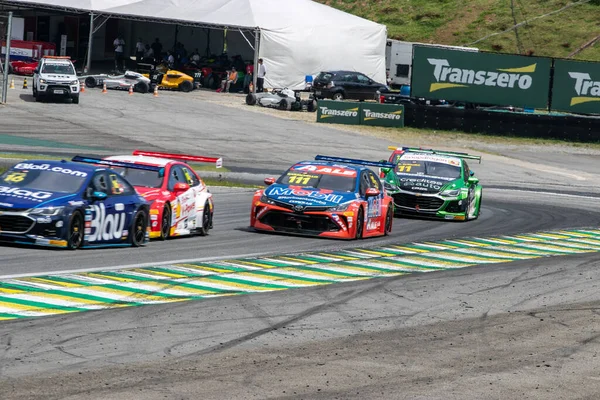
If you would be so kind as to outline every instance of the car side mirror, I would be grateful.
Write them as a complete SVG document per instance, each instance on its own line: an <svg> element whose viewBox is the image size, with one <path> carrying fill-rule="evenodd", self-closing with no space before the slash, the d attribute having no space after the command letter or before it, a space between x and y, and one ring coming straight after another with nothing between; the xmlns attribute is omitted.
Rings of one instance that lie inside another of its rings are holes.
<svg viewBox="0 0 600 400"><path fill-rule="evenodd" d="M472 177L476 174L475 173L474 171L470 171L469 174L470 177Z"/></svg>
<svg viewBox="0 0 600 400"><path fill-rule="evenodd" d="M92 200L103 200L107 198L107 194L103 192L99 191L93 191L90 197L91 197Z"/></svg>
<svg viewBox="0 0 600 400"><path fill-rule="evenodd" d="M264 179L264 184L268 186L269 186L275 183L275 179L272 177L268 177Z"/></svg>
<svg viewBox="0 0 600 400"><path fill-rule="evenodd" d="M380 195L381 193L378 189L374 188L370 188L366 190L365 197L375 197Z"/></svg>
<svg viewBox="0 0 600 400"><path fill-rule="evenodd" d="M479 181L479 179L475 177L469 177L468 179L468 183L473 184L477 184Z"/></svg>
<svg viewBox="0 0 600 400"><path fill-rule="evenodd" d="M36 67L34 71L35 74L38 74L40 71L39 67Z"/></svg>
<svg viewBox="0 0 600 400"><path fill-rule="evenodd" d="M387 175L391 170L391 168L389 168L383 167L385 168L380 168L380 172L385 175Z"/></svg>
<svg viewBox="0 0 600 400"><path fill-rule="evenodd" d="M190 189L190 188L189 184L181 182L179 182L174 185L174 192L179 193L184 192Z"/></svg>
<svg viewBox="0 0 600 400"><path fill-rule="evenodd" d="M369 84L373 84L374 81L371 79L369 79L368 82Z"/></svg>

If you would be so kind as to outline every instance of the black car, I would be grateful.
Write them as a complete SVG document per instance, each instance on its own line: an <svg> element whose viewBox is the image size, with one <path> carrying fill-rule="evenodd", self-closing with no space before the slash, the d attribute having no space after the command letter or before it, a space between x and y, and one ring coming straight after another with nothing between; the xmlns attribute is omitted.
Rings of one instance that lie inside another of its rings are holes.
<svg viewBox="0 0 600 400"><path fill-rule="evenodd" d="M387 85L374 81L362 73L351 71L323 71L314 79L312 87L315 99L326 99L341 100L345 99L360 100L373 100L378 91L387 90Z"/></svg>

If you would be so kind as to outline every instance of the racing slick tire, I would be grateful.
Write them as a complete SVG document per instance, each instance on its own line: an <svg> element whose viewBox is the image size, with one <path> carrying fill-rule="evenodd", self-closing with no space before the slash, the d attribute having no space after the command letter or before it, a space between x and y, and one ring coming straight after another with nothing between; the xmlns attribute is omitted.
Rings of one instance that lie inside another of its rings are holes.
<svg viewBox="0 0 600 400"><path fill-rule="evenodd" d="M141 82L137 82L134 86L134 91L140 93L148 93L150 89L149 84L143 81L139 81Z"/></svg>
<svg viewBox="0 0 600 400"><path fill-rule="evenodd" d="M476 214L470 217L467 214L467 218L466 216L465 220L475 220L479 218L481 211L481 207L483 195L482 191L479 197L479 201L477 212Z"/></svg>
<svg viewBox="0 0 600 400"><path fill-rule="evenodd" d="M81 247L83 243L84 225L84 219L82 213L79 211L75 211L71 216L68 227L67 236L67 249L71 250L75 250Z"/></svg>
<svg viewBox="0 0 600 400"><path fill-rule="evenodd" d="M179 90L185 93L192 91L194 87L192 82L188 81L184 81L179 84Z"/></svg>
<svg viewBox="0 0 600 400"><path fill-rule="evenodd" d="M208 201L206 201L204 205L204 209L202 219L202 225L198 228L197 229L198 233L200 236L204 236L208 235L208 232L212 225L212 214L210 210L210 205Z"/></svg>
<svg viewBox="0 0 600 400"><path fill-rule="evenodd" d="M73 105L74 104L79 104L79 94L75 95L74 95L71 97Z"/></svg>
<svg viewBox="0 0 600 400"><path fill-rule="evenodd" d="M390 203L389 207L388 205L388 210L386 214L385 226L384 235L387 236L391 233L394 215L393 205Z"/></svg>
<svg viewBox="0 0 600 400"><path fill-rule="evenodd" d="M291 110L292 106L292 102L291 100L287 98L283 98L280 102L278 107L280 110L289 111Z"/></svg>
<svg viewBox="0 0 600 400"><path fill-rule="evenodd" d="M139 247L143 245L145 241L148 219L146 213L143 209L139 209L134 215L132 222L131 228L129 233L130 235L130 243L132 247Z"/></svg>
<svg viewBox="0 0 600 400"><path fill-rule="evenodd" d="M312 99L308 101L306 105L307 107L307 111L310 112L315 112L317 109L317 101L313 99Z"/></svg>
<svg viewBox="0 0 600 400"><path fill-rule="evenodd" d="M344 97L344 93L340 92L337 92L332 95L332 100L337 101L339 101L344 100L345 96Z"/></svg>
<svg viewBox="0 0 600 400"><path fill-rule="evenodd" d="M246 97L246 104L249 105L256 105L257 103L257 98L255 94L253 93L249 93Z"/></svg>
<svg viewBox="0 0 600 400"><path fill-rule="evenodd" d="M361 239L363 238L363 234L364 216L363 208L361 207L358 212L356 222L356 230L355 239Z"/></svg>
<svg viewBox="0 0 600 400"><path fill-rule="evenodd" d="M92 76L88 76L85 80L85 86L89 88L93 88L98 86L98 82L96 78Z"/></svg>
<svg viewBox="0 0 600 400"><path fill-rule="evenodd" d="M159 239L164 241L168 239L170 235L171 225L171 207L168 205L166 205L163 210L160 229L161 229Z"/></svg>
<svg viewBox="0 0 600 400"><path fill-rule="evenodd" d="M217 83L215 77L211 75L208 79L208 82L207 87L214 90L217 89L218 84Z"/></svg>

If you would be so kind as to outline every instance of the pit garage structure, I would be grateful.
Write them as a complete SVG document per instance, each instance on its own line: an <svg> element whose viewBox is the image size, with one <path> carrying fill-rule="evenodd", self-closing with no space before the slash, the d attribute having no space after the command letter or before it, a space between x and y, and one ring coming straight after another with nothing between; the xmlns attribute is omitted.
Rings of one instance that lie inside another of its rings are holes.
<svg viewBox="0 0 600 400"><path fill-rule="evenodd" d="M175 41L181 41L188 50L198 48L202 56L204 48L226 47L229 56L239 54L246 60L253 60L256 72L258 57L263 58L267 69L264 87L304 89L306 76L315 75L324 70L347 70L360 71L376 81L385 83L385 51L387 31L385 26L335 9L310 0L64 0L0 0L1 11L13 11L16 16L33 12L62 13L72 15L89 16L88 23L79 26L74 39L79 49L87 44L84 54L88 73L92 68L92 61L111 59L112 42L118 33L125 32L124 37L127 44L125 56L133 55L132 51L138 37L151 44L156 37L175 34ZM164 49L170 48L172 43L168 39L163 42ZM100 29L104 29L104 38L97 38ZM126 21L116 26L115 21ZM254 74L254 87L256 87L256 74Z"/></svg>

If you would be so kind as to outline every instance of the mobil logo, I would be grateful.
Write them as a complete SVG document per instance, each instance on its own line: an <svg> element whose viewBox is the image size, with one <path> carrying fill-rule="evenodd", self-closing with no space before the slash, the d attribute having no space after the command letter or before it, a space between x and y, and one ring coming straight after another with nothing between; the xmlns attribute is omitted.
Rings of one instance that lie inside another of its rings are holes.
<svg viewBox="0 0 600 400"><path fill-rule="evenodd" d="M107 215L105 205L102 203L98 205L93 205L89 207L92 217L90 226L91 230L87 240L91 242L100 241L107 241L115 239L119 239L122 237L126 220L126 213L122 212L112 213ZM124 209L123 204L118 204L114 207L118 211Z"/></svg>

